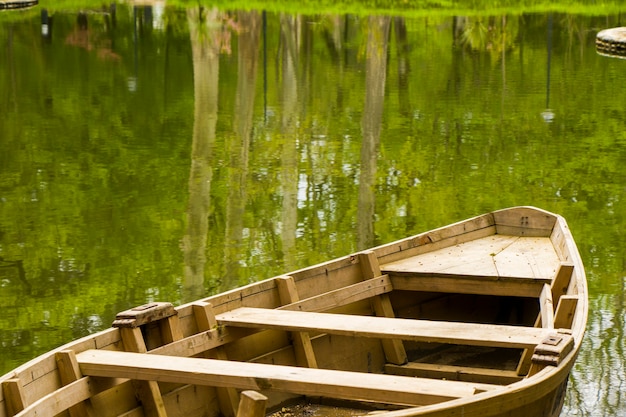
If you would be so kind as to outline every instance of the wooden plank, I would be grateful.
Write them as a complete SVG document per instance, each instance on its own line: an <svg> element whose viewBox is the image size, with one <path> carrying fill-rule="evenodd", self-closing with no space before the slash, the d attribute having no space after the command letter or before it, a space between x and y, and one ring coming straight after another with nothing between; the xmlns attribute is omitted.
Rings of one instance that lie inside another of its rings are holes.
<svg viewBox="0 0 626 417"><path fill-rule="evenodd" d="M546 237L550 235L552 229L537 229L526 227L501 225L497 227L497 234L517 236L532 237Z"/></svg>
<svg viewBox="0 0 626 417"><path fill-rule="evenodd" d="M566 295L560 297L556 310L555 315L554 324L555 328L560 329L572 329L573 321L577 306L578 305L579 297L575 295Z"/></svg>
<svg viewBox="0 0 626 417"><path fill-rule="evenodd" d="M549 236L553 228L557 217L550 213L530 207L517 207L512 209L507 209L496 211L492 213L495 220L498 233L503 234L515 234L521 236Z"/></svg>
<svg viewBox="0 0 626 417"><path fill-rule="evenodd" d="M315 331L354 337L367 337L468 345L515 348L534 348L549 333L547 329L541 329L516 326L406 319L304 312L251 308L242 308L217 315L217 319L222 325L295 331Z"/></svg>
<svg viewBox="0 0 626 417"><path fill-rule="evenodd" d="M407 362L407 355L402 340L396 339L383 339L382 343L387 361L396 364L400 365ZM361 268L364 279L371 279L382 275L376 254L372 250L363 252L358 255ZM371 298L371 302L376 316L383 317L394 318L395 314L390 300L388 294L383 294Z"/></svg>
<svg viewBox="0 0 626 417"><path fill-rule="evenodd" d="M294 310L318 312L325 311L367 299L376 296L390 292L392 289L391 281L388 275L383 275L371 279L335 290L327 292L295 302L278 307L279 310Z"/></svg>
<svg viewBox="0 0 626 417"><path fill-rule="evenodd" d="M185 357L197 355L235 341L244 336L252 334L256 330L246 330L238 331L238 329L228 329L214 329L191 335L185 338L151 350L149 353L154 354L174 356L183 356Z"/></svg>
<svg viewBox="0 0 626 417"><path fill-rule="evenodd" d="M65 350L56 353L56 359L58 366L58 370L62 385L67 385L82 378L80 371L74 352L70 350ZM84 402L81 402L69 408L70 417L85 417L89 416L88 404Z"/></svg>
<svg viewBox="0 0 626 417"><path fill-rule="evenodd" d="M166 344L183 339L183 335L180 326L179 319L180 318L176 315L165 318L159 321L160 330L163 343Z"/></svg>
<svg viewBox="0 0 626 417"><path fill-rule="evenodd" d="M570 263L562 263L559 267L558 271L552 283L552 299L555 304L554 307L557 306L560 299L563 295L567 294L574 268L574 265Z"/></svg>
<svg viewBox="0 0 626 417"><path fill-rule="evenodd" d="M381 266L408 258L441 249L454 246L466 242L494 235L496 232L496 227L485 223L477 225L464 222L458 224L426 232L410 238L388 244L374 249L379 257ZM488 215L484 218L488 223L491 216Z"/></svg>
<svg viewBox="0 0 626 417"><path fill-rule="evenodd" d="M167 382L224 387L227 386L245 390L272 390L314 396L342 399L371 401L394 404L413 405L431 404L456 398L471 396L475 393L500 388L493 385L461 382L457 381L445 381L322 369L315 369L244 362L235 362L198 358L163 357L158 359L153 355L124 352L89 350L77 355L81 370L84 375L106 377L120 377L145 380L157 380Z"/></svg>
<svg viewBox="0 0 626 417"><path fill-rule="evenodd" d="M388 271L384 271L389 273L394 290L420 291L448 293L469 294L504 296L527 297L538 297L543 287L543 284L549 282L549 279L543 280L518 278L513 278L499 279L491 277L463 275L459 276L454 276L425 273L411 273L407 272L399 273Z"/></svg>
<svg viewBox="0 0 626 417"><path fill-rule="evenodd" d="M165 408L157 381L137 381L135 384L138 394L144 409L144 414L148 417L167 417ZM121 336L126 350L132 352L145 353L147 351L140 327L120 327Z"/></svg>
<svg viewBox="0 0 626 417"><path fill-rule="evenodd" d="M429 378L482 383L501 385L507 385L524 379L514 371L472 367L446 365L426 363L409 362L408 364L401 366L390 364L385 364L385 372L389 374L413 377Z"/></svg>
<svg viewBox="0 0 626 417"><path fill-rule="evenodd" d="M193 309L199 331L206 331L217 327L217 323L211 304L204 302L197 302L193 304ZM218 388L217 393L221 412L227 417L234 416L239 406L239 398L235 389L231 387L227 388ZM214 351L217 359L223 360L227 360L227 354L223 346L218 346ZM207 354L205 357L209 357Z"/></svg>
<svg viewBox="0 0 626 417"><path fill-rule="evenodd" d="M432 274L450 277L460 275L466 275L499 278L517 278L538 279L547 281L552 279L560 262L556 252L549 238L535 238L511 236L492 235L486 237L403 259L392 263L385 264L382 268L383 272L391 275L395 273L409 273Z"/></svg>
<svg viewBox="0 0 626 417"><path fill-rule="evenodd" d="M255 391L248 390L241 393L241 398L238 409L237 413L237 417L265 417L266 406L268 399L267 397Z"/></svg>
<svg viewBox="0 0 626 417"><path fill-rule="evenodd" d="M89 377L84 377L80 379L62 387L41 398L14 416L17 417L53 417L72 407L79 403L88 399L97 393L91 389L91 381Z"/></svg>
<svg viewBox="0 0 626 417"><path fill-rule="evenodd" d="M380 264L390 262L410 256L453 245L477 238L495 234L496 230L495 226L495 222L491 214L485 214L474 218L469 219L428 231L374 248L374 250L379 258L384 261Z"/></svg>
<svg viewBox="0 0 626 417"><path fill-rule="evenodd" d="M308 332L294 332L290 335L292 336L296 360L299 366L305 366L311 368L318 368L314 352ZM282 277L278 277L276 281L281 301L285 304L287 304L299 301L299 298L296 286L293 277L287 276Z"/></svg>
<svg viewBox="0 0 626 417"><path fill-rule="evenodd" d="M20 379L10 379L2 382L2 387L6 405L7 412L10 417L17 414L24 409L26 405L24 399L23 388Z"/></svg>
<svg viewBox="0 0 626 417"><path fill-rule="evenodd" d="M544 284L544 286L539 298L540 309L541 325L543 328L554 329L554 310L552 298L552 290L548 284Z"/></svg>

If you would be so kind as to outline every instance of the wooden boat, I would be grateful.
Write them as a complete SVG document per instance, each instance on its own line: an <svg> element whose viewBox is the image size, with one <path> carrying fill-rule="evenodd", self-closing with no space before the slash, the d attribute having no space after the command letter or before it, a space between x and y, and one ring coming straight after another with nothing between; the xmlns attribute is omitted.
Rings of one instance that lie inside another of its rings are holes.
<svg viewBox="0 0 626 417"><path fill-rule="evenodd" d="M39 357L1 377L0 417L50 417L58 415L101 417L189 417L286 415L358 415L379 414L386 417L425 416L558 416L561 410L568 378L584 336L588 304L583 264L564 218L533 207L518 207L490 213L428 232L263 281L174 308L170 303L152 303L120 313L109 329L65 345Z"/></svg>

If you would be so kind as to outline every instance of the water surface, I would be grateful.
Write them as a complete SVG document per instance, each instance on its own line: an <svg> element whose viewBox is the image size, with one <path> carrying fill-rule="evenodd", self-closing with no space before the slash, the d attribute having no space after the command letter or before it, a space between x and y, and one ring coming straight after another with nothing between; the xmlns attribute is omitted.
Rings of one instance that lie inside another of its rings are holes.
<svg viewBox="0 0 626 417"><path fill-rule="evenodd" d="M42 10L0 16L0 301L0 374L68 340L108 327L117 312L151 301L170 301L177 304L507 206L534 205L566 216L587 267L591 306L588 335L571 378L564 415L595 416L624 415L624 330L626 219L623 203L626 191L626 91L623 87L626 61L597 55L594 45L595 32L618 24L619 16L547 15L400 17L336 15L299 15L175 7L132 7L119 4L112 7L49 11L42 28Z"/></svg>

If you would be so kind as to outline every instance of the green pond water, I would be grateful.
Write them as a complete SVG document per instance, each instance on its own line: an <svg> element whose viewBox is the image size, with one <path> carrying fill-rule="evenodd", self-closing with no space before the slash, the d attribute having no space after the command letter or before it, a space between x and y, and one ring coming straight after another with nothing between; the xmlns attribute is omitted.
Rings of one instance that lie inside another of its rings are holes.
<svg viewBox="0 0 626 417"><path fill-rule="evenodd" d="M626 273L626 60L602 56L595 51L595 33L625 20L619 15L523 13L489 16L297 15L284 13L153 6L133 8L122 3L81 9L10 11L0 15L0 374L54 347L109 326L117 312L151 301L169 301L177 304L504 207L529 204L562 214L568 221L585 263L591 292L588 332L571 378L563 416L626 416L625 294Z"/></svg>

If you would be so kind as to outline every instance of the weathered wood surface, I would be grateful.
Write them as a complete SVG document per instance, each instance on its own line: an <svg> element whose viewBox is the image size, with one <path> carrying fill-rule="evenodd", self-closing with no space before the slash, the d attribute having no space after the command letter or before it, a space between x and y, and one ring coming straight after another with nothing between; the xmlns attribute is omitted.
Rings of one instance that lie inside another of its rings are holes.
<svg viewBox="0 0 626 417"><path fill-rule="evenodd" d="M217 315L217 319L222 325L291 331L312 331L356 337L368 337L384 339L398 339L425 342L462 344L467 345L515 348L533 348L548 335L546 329L541 329L515 326L405 319L304 312L249 308L241 308Z"/></svg>
<svg viewBox="0 0 626 417"><path fill-rule="evenodd" d="M306 332L296 332L291 335L293 342L297 362L299 366L305 366L311 368L316 368L318 367L316 358L311 344L310 335ZM299 301L298 291L293 277L289 276L285 276L277 278L277 283L279 294L281 301L287 304Z"/></svg>
<svg viewBox="0 0 626 417"><path fill-rule="evenodd" d="M63 387L56 391L41 398L28 406L15 415L15 417L53 417L75 406L83 401L87 400L97 393L92 387L90 378L81 378Z"/></svg>
<svg viewBox="0 0 626 417"><path fill-rule="evenodd" d="M61 383L65 386L77 381L83 377L81 373L74 354L70 351L63 351L56 354L56 358L58 366ZM69 408L69 413L71 417L89 417L89 411L88 406L92 405L88 401L80 402Z"/></svg>
<svg viewBox="0 0 626 417"><path fill-rule="evenodd" d="M197 302L192 305L198 329L200 332L209 331L217 327L217 322L210 303L202 302ZM239 399L236 390L231 387L226 388L218 388L217 393L220 406L220 410L225 417L230 417L234 416L239 406ZM217 359L224 360L228 360L228 355L224 346L219 346L214 349L214 354ZM204 353L204 357L210 358L211 353L207 352Z"/></svg>
<svg viewBox="0 0 626 417"><path fill-rule="evenodd" d="M6 399L6 406L7 412L11 415L17 414L25 408L26 402L24 398L22 381L14 378L2 382L3 395Z"/></svg>
<svg viewBox="0 0 626 417"><path fill-rule="evenodd" d="M138 327L144 324L156 321L176 315L177 313L172 304L168 302L153 302L118 313L113 323L113 327Z"/></svg>
<svg viewBox="0 0 626 417"><path fill-rule="evenodd" d="M241 400L240 400L237 412L236 417L264 417L268 398L265 396L255 391L248 390L241 393Z"/></svg>
<svg viewBox="0 0 626 417"><path fill-rule="evenodd" d="M138 396L142 403L144 408L144 412L147 417L167 417L167 415L160 390L156 381L133 381ZM120 330L123 342L126 350L132 352L145 353L147 350L140 327L122 327Z"/></svg>
<svg viewBox="0 0 626 417"><path fill-rule="evenodd" d="M325 292L321 294L284 305L277 309L308 311L325 311L367 299L372 297L390 292L392 288L391 282L388 275L383 275L338 289Z"/></svg>
<svg viewBox="0 0 626 417"><path fill-rule="evenodd" d="M383 265L382 269L384 273L410 274L416 276L427 274L437 277L466 276L519 280L527 279L532 280L537 280L548 283L552 280L560 263L558 256L549 238L493 235L484 238L433 251Z"/></svg>
<svg viewBox="0 0 626 417"><path fill-rule="evenodd" d="M499 388L495 385L426 379L321 369L314 369L253 363L245 363L196 358L158 357L153 355L121 352L90 350L77 355L78 362L84 375L103 377L119 377L150 381L156 381L224 387L232 387L245 390L272 390L297 393L303 395L410 405L431 404L455 398L471 396L478 392L490 391Z"/></svg>
<svg viewBox="0 0 626 417"><path fill-rule="evenodd" d="M387 362L389 362L400 365L408 361L406 352L402 340L396 339L383 339L382 342ZM372 251L366 251L358 254L362 274L365 279L371 279L382 275L376 254ZM394 318L395 314L388 294L387 293L370 298L371 305L376 315L380 317Z"/></svg>
<svg viewBox="0 0 626 417"><path fill-rule="evenodd" d="M493 216L498 234L508 234L516 236L537 237L549 237L556 222L556 217L551 213L540 210L530 207L516 207L516 208L501 210L493 212Z"/></svg>

